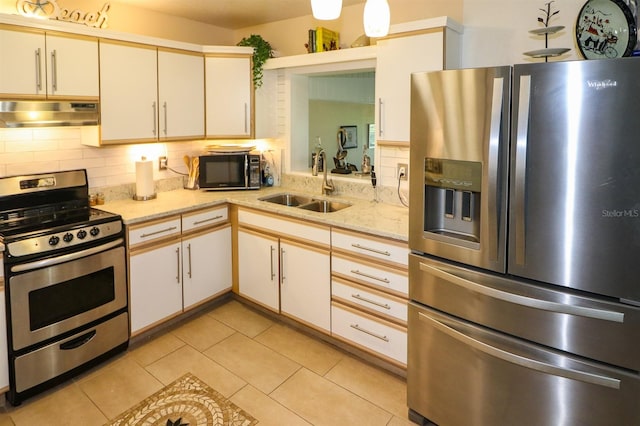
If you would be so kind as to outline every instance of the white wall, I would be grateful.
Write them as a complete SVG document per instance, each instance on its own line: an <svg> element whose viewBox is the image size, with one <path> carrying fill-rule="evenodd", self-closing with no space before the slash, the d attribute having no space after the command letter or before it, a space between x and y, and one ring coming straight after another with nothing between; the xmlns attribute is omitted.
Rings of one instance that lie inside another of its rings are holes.
<svg viewBox="0 0 640 426"><path fill-rule="evenodd" d="M540 9L546 8L545 4L546 0L465 0L463 14L464 33L463 44L462 67L478 67L544 61L540 59L533 59L523 54L525 52L544 48L544 37L530 34L529 30L543 27L536 19L544 16ZM550 58L549 61L560 60L582 59L574 39L575 23L580 10L586 0L557 0L552 3L552 9L560 12L550 20L549 26L562 25L566 27L560 32L549 37L549 47L558 48L562 47L571 48L569 52L557 58Z"/></svg>

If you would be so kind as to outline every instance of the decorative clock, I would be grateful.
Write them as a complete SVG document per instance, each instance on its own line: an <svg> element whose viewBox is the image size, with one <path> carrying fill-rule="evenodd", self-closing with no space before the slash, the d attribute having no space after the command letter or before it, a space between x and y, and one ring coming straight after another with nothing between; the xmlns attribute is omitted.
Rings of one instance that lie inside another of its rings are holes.
<svg viewBox="0 0 640 426"><path fill-rule="evenodd" d="M634 17L629 7L621 0L588 0L581 9L576 22L576 41L582 56L587 59L617 58L632 55L637 39L637 30Z"/></svg>

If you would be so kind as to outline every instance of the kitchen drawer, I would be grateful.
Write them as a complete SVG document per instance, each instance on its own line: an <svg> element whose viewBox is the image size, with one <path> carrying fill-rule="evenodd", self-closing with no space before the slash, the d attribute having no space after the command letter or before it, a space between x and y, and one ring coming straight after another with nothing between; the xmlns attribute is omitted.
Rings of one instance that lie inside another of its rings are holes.
<svg viewBox="0 0 640 426"><path fill-rule="evenodd" d="M340 302L352 305L356 305L375 314L380 314L392 321L397 321L406 326L407 316L407 300L396 297L346 281L334 277L332 280L332 296L334 300L339 299Z"/></svg>
<svg viewBox="0 0 640 426"><path fill-rule="evenodd" d="M407 244L354 232L332 229L332 248L342 250L371 258L404 266L408 265L408 258L409 250Z"/></svg>
<svg viewBox="0 0 640 426"><path fill-rule="evenodd" d="M349 259L339 254L332 254L332 273L341 277L396 293L398 296L408 296L408 273L405 271L359 260L355 260Z"/></svg>
<svg viewBox="0 0 640 426"><path fill-rule="evenodd" d="M331 315L332 319L332 335L348 342L366 351L375 353L390 361L394 361L406 368L407 354L407 333L405 328L358 311L332 301Z"/></svg>
<svg viewBox="0 0 640 426"><path fill-rule="evenodd" d="M179 236L181 233L181 221L180 217L172 217L142 224L137 224L128 228L128 243L130 248L139 244L145 243L167 237L174 236Z"/></svg>
<svg viewBox="0 0 640 426"><path fill-rule="evenodd" d="M265 214L261 214L250 210L238 209L238 221L240 225L247 225L265 231L270 231L280 236L289 236L298 240L306 240L329 246L331 242L331 233L328 227L317 225L310 225L294 219L282 219L273 215Z"/></svg>
<svg viewBox="0 0 640 426"><path fill-rule="evenodd" d="M222 223L228 221L228 209L226 205L210 209L202 210L192 213L183 214L181 223L182 225L182 232L185 233L194 230Z"/></svg>

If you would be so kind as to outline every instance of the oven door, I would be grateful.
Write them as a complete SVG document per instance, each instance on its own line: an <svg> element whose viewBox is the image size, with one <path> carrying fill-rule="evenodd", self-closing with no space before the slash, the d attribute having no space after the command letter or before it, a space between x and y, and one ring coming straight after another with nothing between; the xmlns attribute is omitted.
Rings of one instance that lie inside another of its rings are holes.
<svg viewBox="0 0 640 426"><path fill-rule="evenodd" d="M68 254L59 258L49 258L29 263L12 265L10 271L24 271L18 274L10 273L8 279L8 292L10 315L11 342L13 351L17 351L35 344L60 335L92 322L127 306L127 296L125 250L122 238L103 245Z"/></svg>

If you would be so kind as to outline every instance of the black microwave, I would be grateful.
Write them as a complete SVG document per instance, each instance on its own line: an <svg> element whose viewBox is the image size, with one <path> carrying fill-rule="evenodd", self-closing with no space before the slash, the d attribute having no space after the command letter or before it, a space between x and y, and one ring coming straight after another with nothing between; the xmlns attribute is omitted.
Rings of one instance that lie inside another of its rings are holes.
<svg viewBox="0 0 640 426"><path fill-rule="evenodd" d="M209 190L233 190L256 189L260 189L261 179L260 155L241 153L217 153L215 154L199 156L199 188Z"/></svg>

